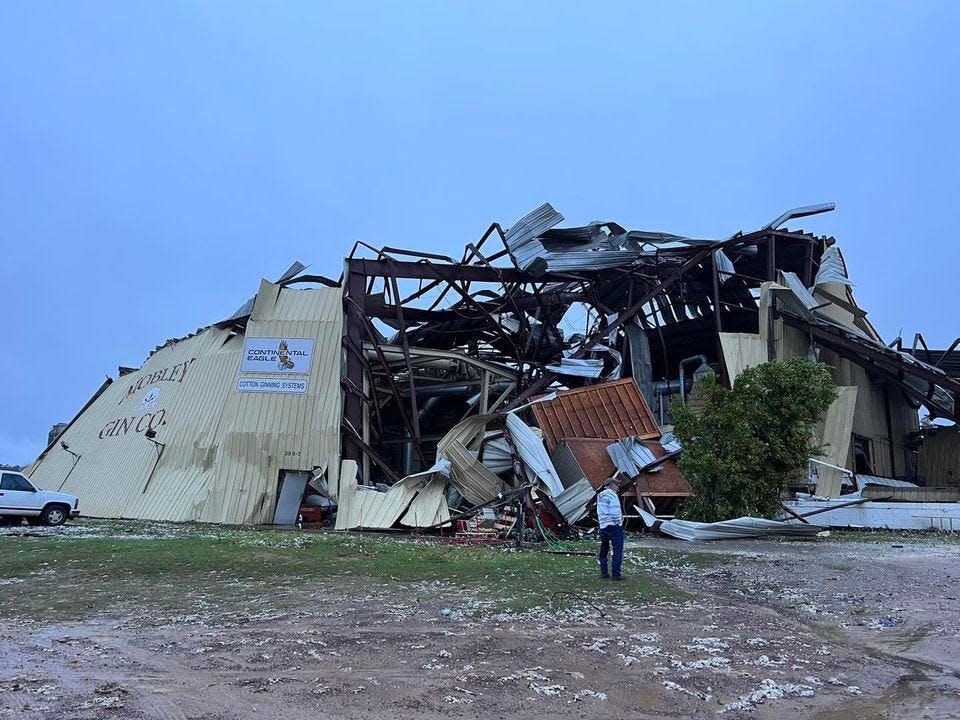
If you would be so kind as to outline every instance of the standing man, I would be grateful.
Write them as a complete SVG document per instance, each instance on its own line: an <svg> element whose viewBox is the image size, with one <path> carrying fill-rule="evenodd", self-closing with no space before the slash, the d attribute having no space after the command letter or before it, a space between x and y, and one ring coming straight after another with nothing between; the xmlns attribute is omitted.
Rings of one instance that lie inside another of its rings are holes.
<svg viewBox="0 0 960 720"><path fill-rule="evenodd" d="M597 511L600 529L599 534L600 541L599 560L601 578L611 578L615 581L620 581L624 542L623 517L617 490L619 484L616 476L605 481L603 488L597 499ZM611 543L613 548L612 577L608 571L608 553Z"/></svg>

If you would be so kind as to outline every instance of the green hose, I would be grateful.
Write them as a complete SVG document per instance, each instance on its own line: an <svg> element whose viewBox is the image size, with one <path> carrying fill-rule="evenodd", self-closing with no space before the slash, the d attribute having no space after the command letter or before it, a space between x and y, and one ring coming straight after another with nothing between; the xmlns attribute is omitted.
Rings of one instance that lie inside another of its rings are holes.
<svg viewBox="0 0 960 720"><path fill-rule="evenodd" d="M535 514L534 517L543 539L549 550L553 551L564 552L579 552L582 548L576 548L561 540L543 525L540 519L539 515Z"/></svg>

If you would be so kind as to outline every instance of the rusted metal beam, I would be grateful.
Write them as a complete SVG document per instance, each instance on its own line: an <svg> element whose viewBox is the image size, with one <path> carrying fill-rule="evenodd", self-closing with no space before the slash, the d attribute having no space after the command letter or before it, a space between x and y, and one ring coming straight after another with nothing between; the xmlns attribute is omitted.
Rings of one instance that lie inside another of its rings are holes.
<svg viewBox="0 0 960 720"><path fill-rule="evenodd" d="M397 312L396 319L399 325L399 332L403 357L406 367L409 393L411 428L412 439L423 464L423 469L427 467L422 448L422 442L420 437L419 414L413 367L411 361L411 355L407 335L402 303L398 302L400 298L396 276L393 270L395 261L388 257L387 262L391 272L388 278L392 287L393 295L397 302L395 307Z"/></svg>
<svg viewBox="0 0 960 720"><path fill-rule="evenodd" d="M767 281L776 282L776 274L777 270L776 263L776 238L772 236L767 238L766 242L767 246Z"/></svg>
<svg viewBox="0 0 960 720"><path fill-rule="evenodd" d="M780 312L780 317L788 324L808 332L818 342L834 349L841 349L851 352L858 353L880 365L893 364L893 367L884 367L888 372L899 373L905 372L919 378L953 392L960 392L960 382L948 376L929 370L920 364L907 363L898 359L889 357L884 351L879 348L874 349L863 344L806 322L802 319L787 313Z"/></svg>
<svg viewBox="0 0 960 720"><path fill-rule="evenodd" d="M406 319L412 323L439 322L461 320L470 315L469 309L463 305L441 310L431 310L410 307L404 302L404 311ZM541 300L545 305L564 304L587 301L587 295L582 292L556 291L541 294ZM368 317L392 319L396 316L395 304L368 305ZM479 308L478 318L488 314L503 312L505 304L501 301L480 301L475 299L476 305L471 307ZM514 297L513 302L519 310L537 309L538 305L536 296L532 294L528 296Z"/></svg>
<svg viewBox="0 0 960 720"><path fill-rule="evenodd" d="M544 282L565 282L571 279L570 274L548 272L536 277L515 268L474 265L444 264L433 262L417 262L395 261L395 268L398 278L450 281L503 283L512 282L519 283ZM388 277L390 270L386 260L354 258L346 260L349 272L358 272L369 277ZM572 276L579 280L584 279L577 276Z"/></svg>
<svg viewBox="0 0 960 720"><path fill-rule="evenodd" d="M363 441L358 432L353 426L344 419L342 423L342 428L346 431L344 434L352 439L363 452L373 461L394 484L401 479L378 453L371 447Z"/></svg>
<svg viewBox="0 0 960 720"><path fill-rule="evenodd" d="M346 264L345 275L345 339L357 348L361 348L363 340L363 323L366 319L366 274L352 270L349 259ZM367 364L361 353L347 353L345 373L350 382L358 387L362 387L364 371ZM359 399L350 393L344 399L343 413L345 419L355 427L361 427L363 422L363 407ZM359 463L362 459L362 448L350 436L343 436L342 457ZM355 316L349 312L351 307L356 309Z"/></svg>
<svg viewBox="0 0 960 720"><path fill-rule="evenodd" d="M348 298L348 309L353 310L355 317L359 319L360 325L365 331L372 347L385 371L385 378L397 403L398 411L404 424L414 441L414 445L424 467L428 467L421 444L414 434L414 426L405 409L403 399L394 381L391 367L380 346L379 338L368 318L362 312L352 298ZM356 426L345 413L346 420L350 421L352 426ZM362 414L360 414L360 422L362 425ZM361 338L360 347L363 347Z"/></svg>
<svg viewBox="0 0 960 720"><path fill-rule="evenodd" d="M720 335L723 331L722 322L722 304L720 299L719 280L719 274L716 251L711 254L711 268L713 299L715 323L715 339L717 355L721 368L721 382L725 384L732 384L732 379L729 378Z"/></svg>

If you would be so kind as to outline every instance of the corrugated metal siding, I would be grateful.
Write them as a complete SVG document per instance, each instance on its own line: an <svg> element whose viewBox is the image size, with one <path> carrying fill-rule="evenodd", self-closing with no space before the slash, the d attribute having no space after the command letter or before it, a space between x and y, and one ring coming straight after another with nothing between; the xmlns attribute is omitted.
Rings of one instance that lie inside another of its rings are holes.
<svg viewBox="0 0 960 720"><path fill-rule="evenodd" d="M759 334L743 333L719 333L726 369L732 383L744 370L768 362L768 351L766 341Z"/></svg>
<svg viewBox="0 0 960 720"><path fill-rule="evenodd" d="M883 384L873 382L863 367L826 349L821 349L820 360L830 367L833 380L839 386L856 386L858 390L851 431L871 440L871 459L875 473L891 477L906 475L907 434L918 428L918 417L916 412L903 397L901 392L893 387L886 393ZM777 358L806 357L810 346L809 339L800 330L787 326L778 320L776 324ZM836 463L842 466L852 467L853 458L851 449L845 457ZM892 465L890 436L887 425L887 406L889 396L890 423L893 440Z"/></svg>
<svg viewBox="0 0 960 720"><path fill-rule="evenodd" d="M551 460L565 489L569 488L586 477L576 458L566 443L561 443L551 455Z"/></svg>
<svg viewBox="0 0 960 720"><path fill-rule="evenodd" d="M925 478L927 486L940 487L955 487L960 486L960 428L954 427L941 430L926 439L921 447L919 454L918 472Z"/></svg>
<svg viewBox="0 0 960 720"><path fill-rule="evenodd" d="M558 393L556 400L537 403L531 407L540 426L544 431L547 445L551 452L566 438L604 438L612 440L635 435L647 439L660 437L660 430L638 387L631 378L600 384Z"/></svg>
<svg viewBox="0 0 960 720"><path fill-rule="evenodd" d="M553 496L559 495L563 490L563 486L552 463L541 439L522 421L512 413L506 413L505 422L517 451L524 464L528 480L532 482L538 480L545 485Z"/></svg>
<svg viewBox="0 0 960 720"><path fill-rule="evenodd" d="M299 290L263 283L245 333L253 337L310 337L316 340L306 394L236 393L244 336L214 326L192 337L165 346L152 355L139 371L123 376L82 414L63 438L82 458L62 490L80 496L82 513L94 516L233 523L270 522L276 500L277 484L281 469L312 471L316 468L339 469L341 290L334 288ZM99 437L111 420L125 417L144 426L144 412L163 413L162 425L155 425L158 441L167 444L147 491L142 491L156 459L155 447L133 426L117 437ZM55 448L37 466L32 477L41 487L58 488L73 459ZM127 391L145 377L188 362L183 381L147 383L130 395ZM148 388L160 387L160 398L151 410L143 411L137 407Z"/></svg>

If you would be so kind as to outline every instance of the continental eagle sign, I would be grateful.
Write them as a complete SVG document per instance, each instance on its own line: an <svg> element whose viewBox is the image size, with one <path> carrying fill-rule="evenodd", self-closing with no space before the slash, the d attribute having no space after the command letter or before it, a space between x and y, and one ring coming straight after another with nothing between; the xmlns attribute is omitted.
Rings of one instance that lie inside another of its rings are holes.
<svg viewBox="0 0 960 720"><path fill-rule="evenodd" d="M309 374L314 348L314 338L272 338L246 337L240 371L250 373Z"/></svg>

